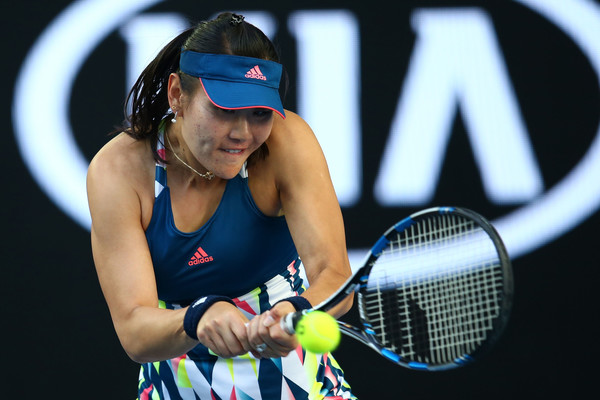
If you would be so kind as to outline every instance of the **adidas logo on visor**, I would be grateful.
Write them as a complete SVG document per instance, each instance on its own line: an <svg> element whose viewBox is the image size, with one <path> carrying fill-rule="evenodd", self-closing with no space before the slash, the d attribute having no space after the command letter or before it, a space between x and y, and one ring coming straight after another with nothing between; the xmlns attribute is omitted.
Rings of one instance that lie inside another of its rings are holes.
<svg viewBox="0 0 600 400"><path fill-rule="evenodd" d="M246 73L245 77L248 78L257 79L265 81L267 80L266 76L262 73L258 65L256 65Z"/></svg>

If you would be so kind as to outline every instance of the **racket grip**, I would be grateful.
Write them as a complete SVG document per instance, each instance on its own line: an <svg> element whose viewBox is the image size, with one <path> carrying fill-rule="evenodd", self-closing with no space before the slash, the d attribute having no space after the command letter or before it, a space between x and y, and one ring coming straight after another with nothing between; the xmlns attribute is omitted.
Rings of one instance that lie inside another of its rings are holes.
<svg viewBox="0 0 600 400"><path fill-rule="evenodd" d="M284 316L280 321L281 326L284 331L289 334L295 334L295 328L298 323L305 313L304 311L298 311L296 312L290 313Z"/></svg>

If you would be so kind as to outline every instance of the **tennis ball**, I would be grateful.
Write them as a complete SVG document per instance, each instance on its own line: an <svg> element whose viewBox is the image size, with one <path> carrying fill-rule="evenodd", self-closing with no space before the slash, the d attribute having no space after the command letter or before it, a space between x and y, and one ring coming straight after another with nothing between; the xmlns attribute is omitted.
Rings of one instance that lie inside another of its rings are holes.
<svg viewBox="0 0 600 400"><path fill-rule="evenodd" d="M333 317L326 313L321 311L312 311L303 316L296 326L296 333L298 340L303 348L313 353L320 354L333 351L337 348L341 339L341 335L337 321Z"/></svg>

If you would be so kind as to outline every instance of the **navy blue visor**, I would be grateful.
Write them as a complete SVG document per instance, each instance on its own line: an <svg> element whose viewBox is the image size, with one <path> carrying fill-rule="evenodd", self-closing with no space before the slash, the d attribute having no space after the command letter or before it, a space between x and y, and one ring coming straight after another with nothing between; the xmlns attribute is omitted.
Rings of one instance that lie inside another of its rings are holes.
<svg viewBox="0 0 600 400"><path fill-rule="evenodd" d="M285 114L279 93L279 87L282 71L282 65L276 62L256 58L222 54L200 53L187 50L181 53L180 60L180 70L189 75L199 78L205 92L211 102L219 108L230 109L265 108L273 110L285 119Z"/></svg>

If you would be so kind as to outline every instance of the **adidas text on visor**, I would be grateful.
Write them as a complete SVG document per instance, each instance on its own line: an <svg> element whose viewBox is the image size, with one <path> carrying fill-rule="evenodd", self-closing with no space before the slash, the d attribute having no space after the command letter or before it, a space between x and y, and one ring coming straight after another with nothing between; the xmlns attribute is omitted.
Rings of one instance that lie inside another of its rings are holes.
<svg viewBox="0 0 600 400"><path fill-rule="evenodd" d="M211 102L220 108L229 109L262 108L272 109L285 119L285 115L279 92L279 87L282 71L282 65L276 62L255 58L222 54L201 53L186 50L181 53L180 60L180 70L189 75L199 78L204 90Z"/></svg>

